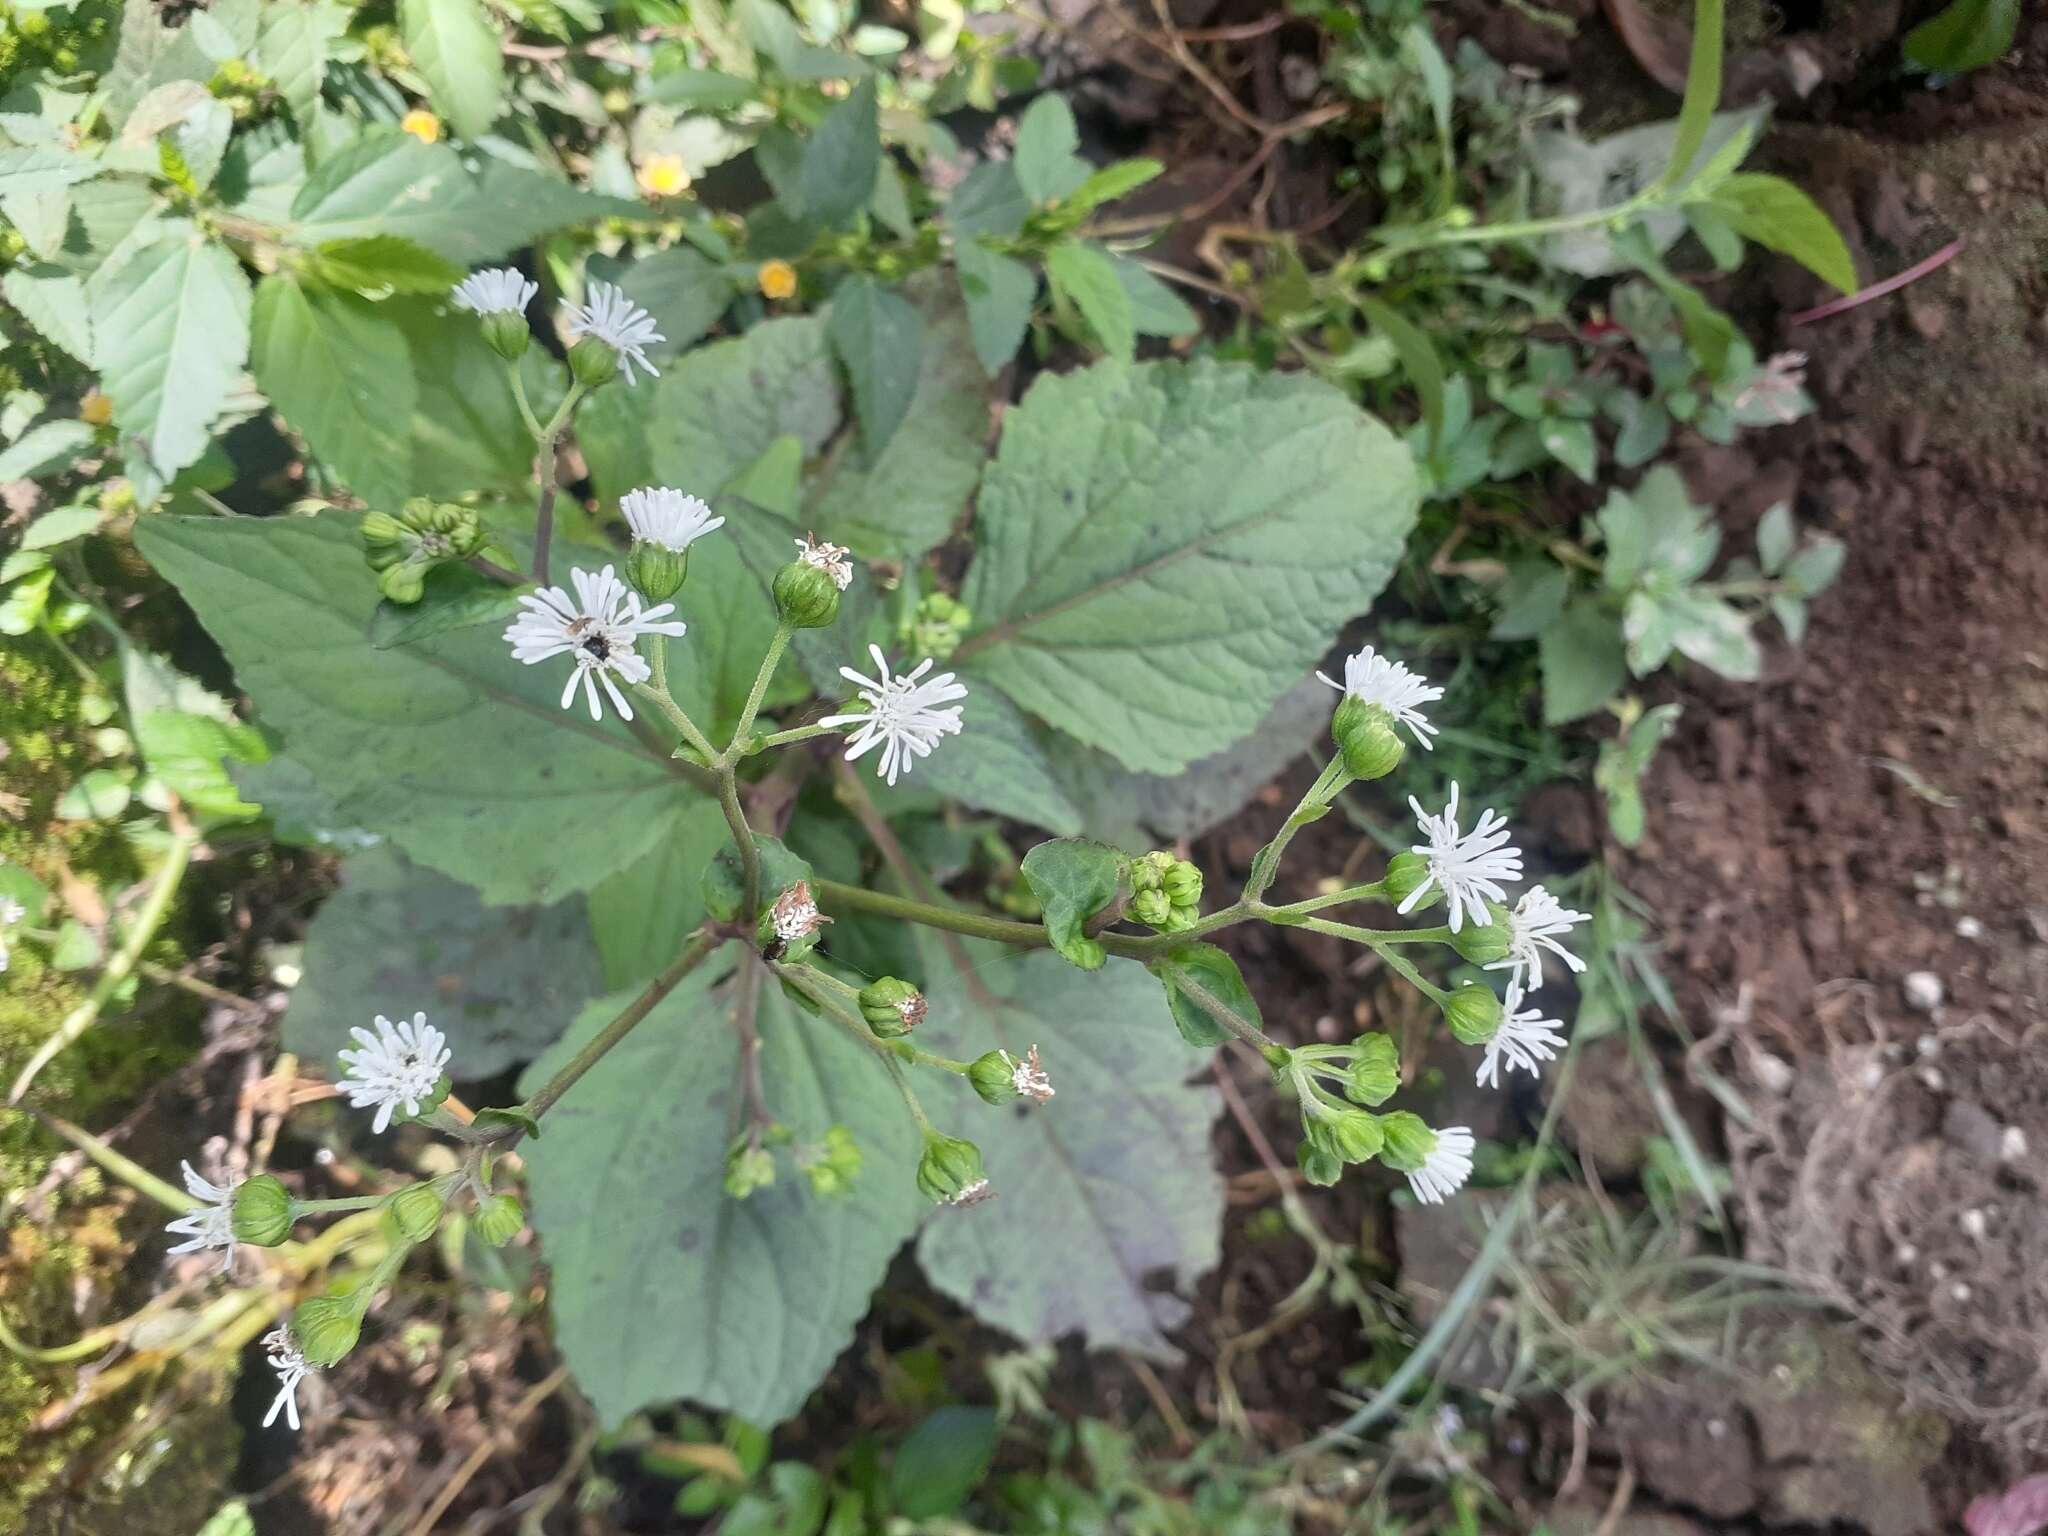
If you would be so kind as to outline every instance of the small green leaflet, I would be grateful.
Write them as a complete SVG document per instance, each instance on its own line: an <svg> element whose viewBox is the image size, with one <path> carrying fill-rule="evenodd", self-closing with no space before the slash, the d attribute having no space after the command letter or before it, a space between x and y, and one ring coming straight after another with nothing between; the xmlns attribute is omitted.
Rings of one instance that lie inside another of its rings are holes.
<svg viewBox="0 0 2048 1536"><path fill-rule="evenodd" d="M1021 864L1022 875L1043 908L1045 928L1055 950L1071 964L1084 970L1100 970L1108 956L1104 946L1087 931L1098 920L1105 925L1115 921L1129 895L1127 858L1114 848L1084 838L1062 838L1038 844L1026 854Z"/></svg>
<svg viewBox="0 0 2048 1536"><path fill-rule="evenodd" d="M2021 9L2020 0L1952 0L1951 4L1907 35L1903 46L1907 58L1927 71L1952 75L1965 73L1994 64L2013 48Z"/></svg>
<svg viewBox="0 0 2048 1536"><path fill-rule="evenodd" d="M1781 177L1758 174L1734 174L1721 181L1715 189L1711 204L1739 234L1793 259L1842 292L1853 292L1858 284L1852 255L1837 227L1803 190Z"/></svg>
<svg viewBox="0 0 2048 1536"><path fill-rule="evenodd" d="M1261 1012L1234 959L1213 944L1193 943L1178 947L1148 967L1162 984L1173 1020L1186 1044L1198 1047L1218 1047L1234 1037L1234 1031L1216 1015L1218 1006L1254 1028L1262 1027Z"/></svg>
<svg viewBox="0 0 2048 1536"><path fill-rule="evenodd" d="M973 239L963 238L955 246L955 270L966 305L976 354L985 372L993 378L1014 356L1026 333L1036 298L1038 279L1030 267L1008 256L989 251Z"/></svg>
<svg viewBox="0 0 2048 1536"><path fill-rule="evenodd" d="M500 37L480 0L397 0L400 32L412 62L427 82L433 104L463 138L475 139L486 134L500 112L506 84Z"/></svg>
<svg viewBox="0 0 2048 1536"><path fill-rule="evenodd" d="M385 235L330 241L315 252L309 268L326 283L360 292L390 292L445 295L467 275L463 268L401 237Z"/></svg>
<svg viewBox="0 0 2048 1536"><path fill-rule="evenodd" d="M803 149L800 177L803 217L830 226L841 226L866 207L872 198L881 162L877 93L872 75L862 79L846 99L832 108Z"/></svg>
<svg viewBox="0 0 2048 1536"><path fill-rule="evenodd" d="M1055 292L1076 307L1109 356L1127 362L1135 355L1136 328L1132 298L1106 252L1092 245L1071 241L1055 247L1046 256L1046 271Z"/></svg>
<svg viewBox="0 0 2048 1536"><path fill-rule="evenodd" d="M1050 205L1078 188L1089 176L1091 167L1076 154L1080 140L1073 115L1065 100L1053 92L1039 96L1020 118L1012 163L1023 192L1034 204Z"/></svg>
<svg viewBox="0 0 2048 1536"><path fill-rule="evenodd" d="M850 380L864 449L872 463L904 421L917 387L924 327L916 307L864 273L847 278L835 292L826 333Z"/></svg>

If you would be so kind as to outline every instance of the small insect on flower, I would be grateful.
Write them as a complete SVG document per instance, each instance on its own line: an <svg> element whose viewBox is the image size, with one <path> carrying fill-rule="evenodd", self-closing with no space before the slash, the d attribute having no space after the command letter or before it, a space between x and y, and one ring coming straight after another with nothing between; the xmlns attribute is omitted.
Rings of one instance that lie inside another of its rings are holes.
<svg viewBox="0 0 2048 1536"><path fill-rule="evenodd" d="M613 680L616 676L630 685L643 682L652 674L648 662L633 650L642 635L683 636L687 626L679 620L656 622L675 610L667 602L643 609L641 598L621 582L609 564L595 575L580 569L571 570L576 599L559 587L547 587L519 599L524 612L503 632L515 658L530 666L565 653L573 654L574 669L561 697L561 707L568 709L581 682L592 720L603 718L597 690L599 683L622 719L633 720L633 711Z"/></svg>
<svg viewBox="0 0 2048 1536"><path fill-rule="evenodd" d="M725 526L726 518L714 516L711 507L701 499L670 487L646 487L629 491L620 498L620 508L634 537L678 554L688 549L693 542Z"/></svg>
<svg viewBox="0 0 2048 1536"><path fill-rule="evenodd" d="M209 1249L222 1249L220 1272L226 1274L231 1268L238 1245L233 1226L234 1197L238 1181L231 1179L224 1185L217 1185L199 1175L188 1160L181 1163L183 1181L187 1191L195 1201L201 1202L200 1208L167 1223L164 1229L169 1234L183 1236L187 1240L167 1250L171 1256Z"/></svg>
<svg viewBox="0 0 2048 1536"><path fill-rule="evenodd" d="M480 317L496 314L522 315L539 290L539 286L514 268L492 268L474 272L452 290L452 299L456 305Z"/></svg>
<svg viewBox="0 0 2048 1536"><path fill-rule="evenodd" d="M616 351L628 386L634 385L633 367L637 364L651 377L659 377L659 372L646 357L645 348L666 340L650 314L630 301L619 286L596 280L589 285L587 304L568 307L569 328L573 334L592 337Z"/></svg>
<svg viewBox="0 0 2048 1536"><path fill-rule="evenodd" d="M1503 1064L1507 1070L1525 1070L1533 1076L1540 1076L1540 1063L1553 1060L1566 1043L1561 1020L1542 1017L1540 1008L1521 1009L1524 991L1511 981L1506 994L1500 1027L1485 1047L1485 1053L1475 1078L1479 1086L1498 1087Z"/></svg>
<svg viewBox="0 0 2048 1536"><path fill-rule="evenodd" d="M920 758L928 756L943 736L961 732L960 707L939 707L967 696L969 690L949 672L925 678L935 663L929 657L907 674L892 676L883 651L872 643L869 648L879 673L872 679L843 666L840 674L859 687L861 700L869 707L866 713L845 713L824 718L818 723L828 728L857 724L846 753L847 762L856 761L877 745L883 746L877 774L891 786Z"/></svg>
<svg viewBox="0 0 2048 1536"><path fill-rule="evenodd" d="M262 1423L262 1427L269 1428L282 1412L290 1429L296 1431L302 1427L295 1394L299 1385L314 1369L287 1327L278 1327L263 1338L268 1363L278 1376L279 1389Z"/></svg>
<svg viewBox="0 0 2048 1536"><path fill-rule="evenodd" d="M1475 1139L1470 1130L1461 1126L1435 1130L1435 1144L1420 1166L1406 1174L1417 1201L1427 1204L1439 1204L1465 1184L1472 1170Z"/></svg>
<svg viewBox="0 0 2048 1536"><path fill-rule="evenodd" d="M1022 1061L1011 1057L1007 1051L1002 1053L1005 1061L1012 1064L1012 1082L1020 1096L1040 1104L1050 1101L1056 1093L1041 1065L1039 1048L1034 1044Z"/></svg>
<svg viewBox="0 0 2048 1536"><path fill-rule="evenodd" d="M1445 690L1428 684L1419 674L1379 653L1370 644L1345 660L1342 683L1319 671L1316 675L1323 683L1368 706L1384 708L1395 721L1407 726L1419 745L1434 750L1430 737L1437 733L1418 707L1442 699Z"/></svg>
<svg viewBox="0 0 2048 1536"><path fill-rule="evenodd" d="M644 193L651 197L663 198L676 196L688 190L693 181L680 155L670 153L650 155L637 169L635 175L637 184Z"/></svg>
<svg viewBox="0 0 2048 1536"><path fill-rule="evenodd" d="M771 921L776 938L786 946L817 933L832 919L821 915L806 881L799 881L778 896L771 910Z"/></svg>
<svg viewBox="0 0 2048 1536"><path fill-rule="evenodd" d="M1522 855L1509 841L1511 834L1504 819L1491 809L1483 811L1470 834L1461 834L1458 825L1459 786L1453 781L1445 812L1432 817L1412 795L1409 803L1427 842L1411 849L1426 862L1427 876L1396 909L1404 914L1412 910L1433 884L1442 891L1449 904L1448 926L1453 933L1460 930L1468 916L1477 926L1486 926L1493 920L1486 901L1505 902L1505 893L1498 881L1521 879Z"/></svg>
<svg viewBox="0 0 2048 1536"><path fill-rule="evenodd" d="M418 1115L421 1102L432 1102L451 1054L444 1033L426 1023L426 1014L421 1010L409 1021L395 1023L381 1015L374 1017L375 1034L359 1026L349 1031L360 1048L337 1053L348 1070L337 1086L356 1109L376 1108L373 1133L385 1132L396 1109L402 1105L408 1115Z"/></svg>
<svg viewBox="0 0 2048 1536"><path fill-rule="evenodd" d="M1541 985L1540 952L1546 949L1562 960L1573 973L1584 972L1586 963L1557 941L1575 925L1590 920L1590 914L1567 909L1540 884L1524 893L1508 917L1509 949L1507 957L1484 967L1489 970L1510 970L1509 986L1533 991Z"/></svg>
<svg viewBox="0 0 2048 1536"><path fill-rule="evenodd" d="M849 548L817 540L813 536L796 539L799 562L824 570L841 592L847 591L853 576Z"/></svg>

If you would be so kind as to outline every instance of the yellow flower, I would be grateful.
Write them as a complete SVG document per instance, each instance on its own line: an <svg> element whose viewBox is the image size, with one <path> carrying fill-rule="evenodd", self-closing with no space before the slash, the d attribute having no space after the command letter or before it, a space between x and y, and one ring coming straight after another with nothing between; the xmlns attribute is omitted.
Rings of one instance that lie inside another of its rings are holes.
<svg viewBox="0 0 2048 1536"><path fill-rule="evenodd" d="M777 259L763 263L758 272L758 282L761 293L768 299L776 301L789 299L796 294L798 283L797 271L790 263Z"/></svg>
<svg viewBox="0 0 2048 1536"><path fill-rule="evenodd" d="M442 125L440 119L433 113L425 109L417 108L406 113L400 123L401 129L426 144L432 144L438 141L442 135Z"/></svg>
<svg viewBox="0 0 2048 1536"><path fill-rule="evenodd" d="M641 190L649 196L659 198L673 197L687 191L691 184L691 179L680 156L673 154L657 154L649 157L637 170L636 179Z"/></svg>
<svg viewBox="0 0 2048 1536"><path fill-rule="evenodd" d="M109 425L113 418L113 403L108 396L95 389L88 391L81 401L79 407L79 418L89 424L97 427Z"/></svg>

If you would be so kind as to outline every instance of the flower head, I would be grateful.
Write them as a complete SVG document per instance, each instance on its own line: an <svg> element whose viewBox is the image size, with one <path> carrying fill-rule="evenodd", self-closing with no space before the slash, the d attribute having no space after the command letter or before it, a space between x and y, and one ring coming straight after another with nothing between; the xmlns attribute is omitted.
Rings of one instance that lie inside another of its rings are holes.
<svg viewBox="0 0 2048 1536"><path fill-rule="evenodd" d="M1578 923L1589 921L1591 915L1566 908L1540 884L1524 893L1508 918L1509 950L1507 957L1484 967L1489 970L1510 969L1510 985L1532 991L1541 985L1540 952L1547 949L1563 961L1573 973L1583 972L1586 963L1560 944L1557 939Z"/></svg>
<svg viewBox="0 0 2048 1536"><path fill-rule="evenodd" d="M1011 1080L1018 1095L1041 1105L1055 1096L1055 1091L1041 1065L1039 1049L1034 1043L1023 1060L1012 1058L1006 1050L1002 1053L1004 1060L1012 1067Z"/></svg>
<svg viewBox="0 0 2048 1536"><path fill-rule="evenodd" d="M1508 1071L1523 1069L1533 1076L1541 1075L1539 1063L1553 1060L1565 1044L1562 1020L1541 1017L1540 1008L1521 1009L1524 991L1511 982L1506 995L1502 1020L1496 1033L1486 1044L1484 1057L1475 1079L1480 1086L1499 1087L1503 1063Z"/></svg>
<svg viewBox="0 0 2048 1536"><path fill-rule="evenodd" d="M814 536L796 539L799 562L827 572L840 592L844 592L850 584L853 574L849 548L822 541L816 541Z"/></svg>
<svg viewBox="0 0 2048 1536"><path fill-rule="evenodd" d="M762 264L757 275L758 286L763 296L773 301L787 300L796 294L798 286L798 275L795 269L788 261L773 259Z"/></svg>
<svg viewBox="0 0 2048 1536"><path fill-rule="evenodd" d="M636 170L636 181L643 192L652 197L673 197L689 189L692 179L681 156L672 153L650 155Z"/></svg>
<svg viewBox="0 0 2048 1536"><path fill-rule="evenodd" d="M266 1429L283 1413L290 1429L297 1431L301 1426L296 1397L297 1386L315 1369L306 1358L288 1327L278 1327L263 1338L268 1363L278 1376L279 1389L261 1425Z"/></svg>
<svg viewBox="0 0 2048 1536"><path fill-rule="evenodd" d="M564 653L572 653L575 666L561 699L561 707L569 708L580 680L593 721L603 718L596 688L601 684L621 718L631 721L634 712L614 682L615 676L632 685L647 680L652 669L633 649L641 635L683 636L687 626L679 620L656 622L675 610L668 602L644 609L640 597L619 580L609 564L595 575L580 569L571 570L576 599L559 587L546 587L520 598L523 611L503 634L515 658L529 666Z"/></svg>
<svg viewBox="0 0 2048 1536"><path fill-rule="evenodd" d="M1435 1130L1435 1143L1419 1167L1409 1170L1407 1176L1416 1199L1425 1204L1438 1204L1461 1187L1471 1173L1475 1139L1470 1130L1461 1126Z"/></svg>
<svg viewBox="0 0 2048 1536"><path fill-rule="evenodd" d="M400 122L401 130L426 144L437 143L442 136L442 122L432 111L421 108L415 108L405 113Z"/></svg>
<svg viewBox="0 0 2048 1536"><path fill-rule="evenodd" d="M26 909L22 904L11 898L0 898L0 974L4 974L9 966L10 952L7 940L7 930L25 919L27 914Z"/></svg>
<svg viewBox="0 0 2048 1536"><path fill-rule="evenodd" d="M421 1010L409 1021L394 1023L381 1015L374 1017L375 1033L357 1026L349 1031L360 1048L337 1053L348 1071L337 1086L357 1109L376 1107L373 1132L385 1132L397 1107L403 1105L408 1115L418 1115L421 1102L434 1100L441 1075L451 1057L444 1034L426 1023L426 1014Z"/></svg>
<svg viewBox="0 0 2048 1536"><path fill-rule="evenodd" d="M616 351L628 386L634 384L633 367L635 363L651 377L659 377L659 371L648 361L644 348L665 340L651 315L630 301L619 286L596 280L589 285L587 304L568 307L569 327L573 334L591 336Z"/></svg>
<svg viewBox="0 0 2048 1536"><path fill-rule="evenodd" d="M1321 681L1364 704L1385 709L1394 720L1408 727L1418 744L1433 750L1430 737L1437 733L1418 708L1443 697L1444 689L1429 685L1420 675L1380 654L1370 645L1345 660L1342 684L1319 671L1316 675Z"/></svg>
<svg viewBox="0 0 2048 1536"><path fill-rule="evenodd" d="M494 268L476 271L453 289L452 296L454 304L479 316L498 314L522 315L539 290L539 285L512 268Z"/></svg>
<svg viewBox="0 0 2048 1536"><path fill-rule="evenodd" d="M861 728L852 735L846 759L854 762L878 744L884 746L877 773L891 786L913 766L913 759L928 756L943 736L961 731L960 707L939 707L967 696L968 690L951 672L925 677L935 663L928 657L909 673L892 677L883 651L871 643L870 650L879 674L872 679L842 666L841 675L859 686L861 700L868 706L867 713L847 713L827 717L818 723L829 728L852 724Z"/></svg>
<svg viewBox="0 0 2048 1536"><path fill-rule="evenodd" d="M821 915L806 881L799 881L778 896L771 910L771 921L776 938L785 946L817 933L831 919Z"/></svg>
<svg viewBox="0 0 2048 1536"><path fill-rule="evenodd" d="M1480 927L1493 921L1485 901L1505 901L1505 893L1498 881L1520 879L1523 856L1509 841L1511 834L1504 819L1491 809L1483 811L1470 834L1461 834L1458 825L1459 786L1453 781L1446 810L1438 816L1428 815L1412 796L1409 802L1427 842L1411 849L1426 861L1426 877L1400 904L1397 910L1404 914L1413 909L1433 884L1442 891L1449 904L1448 926L1455 934L1468 917Z"/></svg>
<svg viewBox="0 0 2048 1536"><path fill-rule="evenodd" d="M947 1199L946 1204L955 1207L969 1207L983 1203L995 1197L991 1182L985 1177L967 1184Z"/></svg>
<svg viewBox="0 0 2048 1536"><path fill-rule="evenodd" d="M166 1224L166 1233L183 1236L187 1240L167 1250L171 1255L216 1248L222 1250L221 1273L227 1273L232 1265L237 1246L233 1223L234 1198L238 1181L231 1179L223 1185L214 1184L198 1174L189 1161L181 1162L182 1176L187 1192L201 1204L199 1208Z"/></svg>
<svg viewBox="0 0 2048 1536"><path fill-rule="evenodd" d="M667 487L649 487L628 491L620 500L620 508L635 539L651 543L677 554L686 550L696 540L724 526L726 519L714 516L711 507L701 499Z"/></svg>

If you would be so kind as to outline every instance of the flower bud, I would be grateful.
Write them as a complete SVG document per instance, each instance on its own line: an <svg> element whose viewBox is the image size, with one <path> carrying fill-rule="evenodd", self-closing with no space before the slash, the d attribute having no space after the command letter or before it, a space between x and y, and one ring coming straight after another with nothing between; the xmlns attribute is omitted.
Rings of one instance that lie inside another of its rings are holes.
<svg viewBox="0 0 2048 1536"><path fill-rule="evenodd" d="M1319 1118L1318 1123L1322 1130L1321 1143L1348 1163L1362 1163L1370 1160L1381 1151L1384 1137L1376 1117L1360 1109L1335 1111Z"/></svg>
<svg viewBox="0 0 2048 1536"><path fill-rule="evenodd" d="M1136 893L1131 902L1128 912L1132 919L1154 928L1165 928L1172 915L1172 900L1161 886Z"/></svg>
<svg viewBox="0 0 2048 1536"><path fill-rule="evenodd" d="M1311 1139L1304 1139L1297 1148L1297 1160L1306 1181L1312 1185L1326 1187L1335 1186L1342 1178L1343 1160L1331 1149Z"/></svg>
<svg viewBox="0 0 2048 1536"><path fill-rule="evenodd" d="M265 1174L245 1180L235 1189L231 1219L233 1233L237 1240L255 1246L268 1247L280 1245L290 1236L293 1214L293 1201L283 1184L273 1176Z"/></svg>
<svg viewBox="0 0 2048 1536"><path fill-rule="evenodd" d="M967 1205L988 1198L989 1188L978 1149L972 1142L927 1131L924 1152L917 1170L917 1182L921 1191L936 1204Z"/></svg>
<svg viewBox="0 0 2048 1536"><path fill-rule="evenodd" d="M986 1102L993 1105L1008 1103L1019 1097L1015 1061L1000 1049L983 1054L972 1063L967 1076L976 1093Z"/></svg>
<svg viewBox="0 0 2048 1536"><path fill-rule="evenodd" d="M1390 860L1382 882L1389 900L1397 905L1407 900L1430 877L1427 862L1423 856L1410 851L1396 855ZM1425 910L1441 900L1441 887L1433 887L1411 910Z"/></svg>
<svg viewBox="0 0 2048 1536"><path fill-rule="evenodd" d="M594 390L609 382L617 375L620 363L618 350L596 336L584 336L569 349L568 360L573 378L587 390Z"/></svg>
<svg viewBox="0 0 2048 1536"><path fill-rule="evenodd" d="M327 1295L307 1299L295 1310L290 1328L307 1363L323 1368L334 1365L351 1352L359 1340L363 1309L355 1298Z"/></svg>
<svg viewBox="0 0 2048 1536"><path fill-rule="evenodd" d="M781 620L796 628L820 628L828 626L836 620L840 605L840 591L828 572L818 566L799 560L782 567L773 579L772 590Z"/></svg>
<svg viewBox="0 0 2048 1536"><path fill-rule="evenodd" d="M883 977L862 988L859 994L860 1010L872 1033L880 1039L898 1038L910 1034L928 1013L928 1002L914 985L895 977Z"/></svg>
<svg viewBox="0 0 2048 1536"><path fill-rule="evenodd" d="M635 540L626 560L627 575L634 589L651 603L666 602L685 584L688 566L688 550L672 550L650 541Z"/></svg>
<svg viewBox="0 0 2048 1536"><path fill-rule="evenodd" d="M509 1194L494 1194L480 1201L474 1219L474 1227L480 1237L492 1247L501 1247L513 1240L525 1227L525 1217L520 1200Z"/></svg>
<svg viewBox="0 0 2048 1536"><path fill-rule="evenodd" d="M798 1148L796 1161L809 1180L814 1194L823 1197L836 1197L850 1193L863 1164L863 1153L849 1128L842 1124L835 1124L828 1129L821 1144L814 1148Z"/></svg>
<svg viewBox="0 0 2048 1536"><path fill-rule="evenodd" d="M530 328L523 314L498 311L482 316L480 327L483 338L493 351L510 363L515 363L527 351L531 340Z"/></svg>
<svg viewBox="0 0 2048 1536"><path fill-rule="evenodd" d="M1381 1160L1394 1170L1405 1173L1419 1169L1436 1147L1437 1135L1420 1117L1408 1112L1395 1112L1381 1117L1379 1123L1383 1136Z"/></svg>
<svg viewBox="0 0 2048 1536"><path fill-rule="evenodd" d="M428 567L411 560L403 560L379 570L376 583L382 596L394 604L402 606L418 603L423 595L425 574Z"/></svg>
<svg viewBox="0 0 2048 1536"><path fill-rule="evenodd" d="M743 1200L759 1190L772 1186L777 1178L773 1154L763 1147L754 1144L743 1134L733 1145L728 1154L724 1183L725 1192L733 1199Z"/></svg>
<svg viewBox="0 0 2048 1536"><path fill-rule="evenodd" d="M1443 1011L1455 1038L1465 1045L1482 1045L1493 1039L1501 1026L1503 1015L1501 1002L1490 987L1468 984L1454 990L1443 1005Z"/></svg>
<svg viewBox="0 0 2048 1536"><path fill-rule="evenodd" d="M972 623L972 611L963 603L944 591L926 594L919 602L908 625L900 632L912 650L941 662L947 659L958 649Z"/></svg>
<svg viewBox="0 0 2048 1536"><path fill-rule="evenodd" d="M1204 879L1199 869L1189 861L1176 859L1162 877L1163 888L1176 907L1193 906L1199 904L1204 888Z"/></svg>
<svg viewBox="0 0 2048 1536"><path fill-rule="evenodd" d="M1355 1054L1347 1075L1345 1092L1353 1101L1368 1107L1376 1107L1392 1097L1400 1085L1400 1068L1396 1043L1390 1035L1370 1032L1354 1043Z"/></svg>
<svg viewBox="0 0 2048 1536"><path fill-rule="evenodd" d="M1497 903L1488 901L1485 908L1492 920L1483 926L1469 919L1451 938L1451 945L1463 959L1474 965L1487 966L1506 958L1511 950L1512 934L1507 909Z"/></svg>
<svg viewBox="0 0 2048 1536"><path fill-rule="evenodd" d="M415 1243L425 1242L437 1229L446 1205L445 1192L436 1181L410 1185L391 1197L386 1208L393 1223L405 1240Z"/></svg>
<svg viewBox="0 0 2048 1536"><path fill-rule="evenodd" d="M1165 874L1171 869L1174 861L1171 854L1156 850L1131 861L1131 881L1134 894L1165 890Z"/></svg>
<svg viewBox="0 0 2048 1536"><path fill-rule="evenodd" d="M1331 735L1341 754L1345 769L1355 780L1372 780L1385 777L1397 767L1405 754L1405 747L1396 732L1393 717L1385 707L1367 703L1353 695L1346 695L1339 704L1332 718Z"/></svg>

